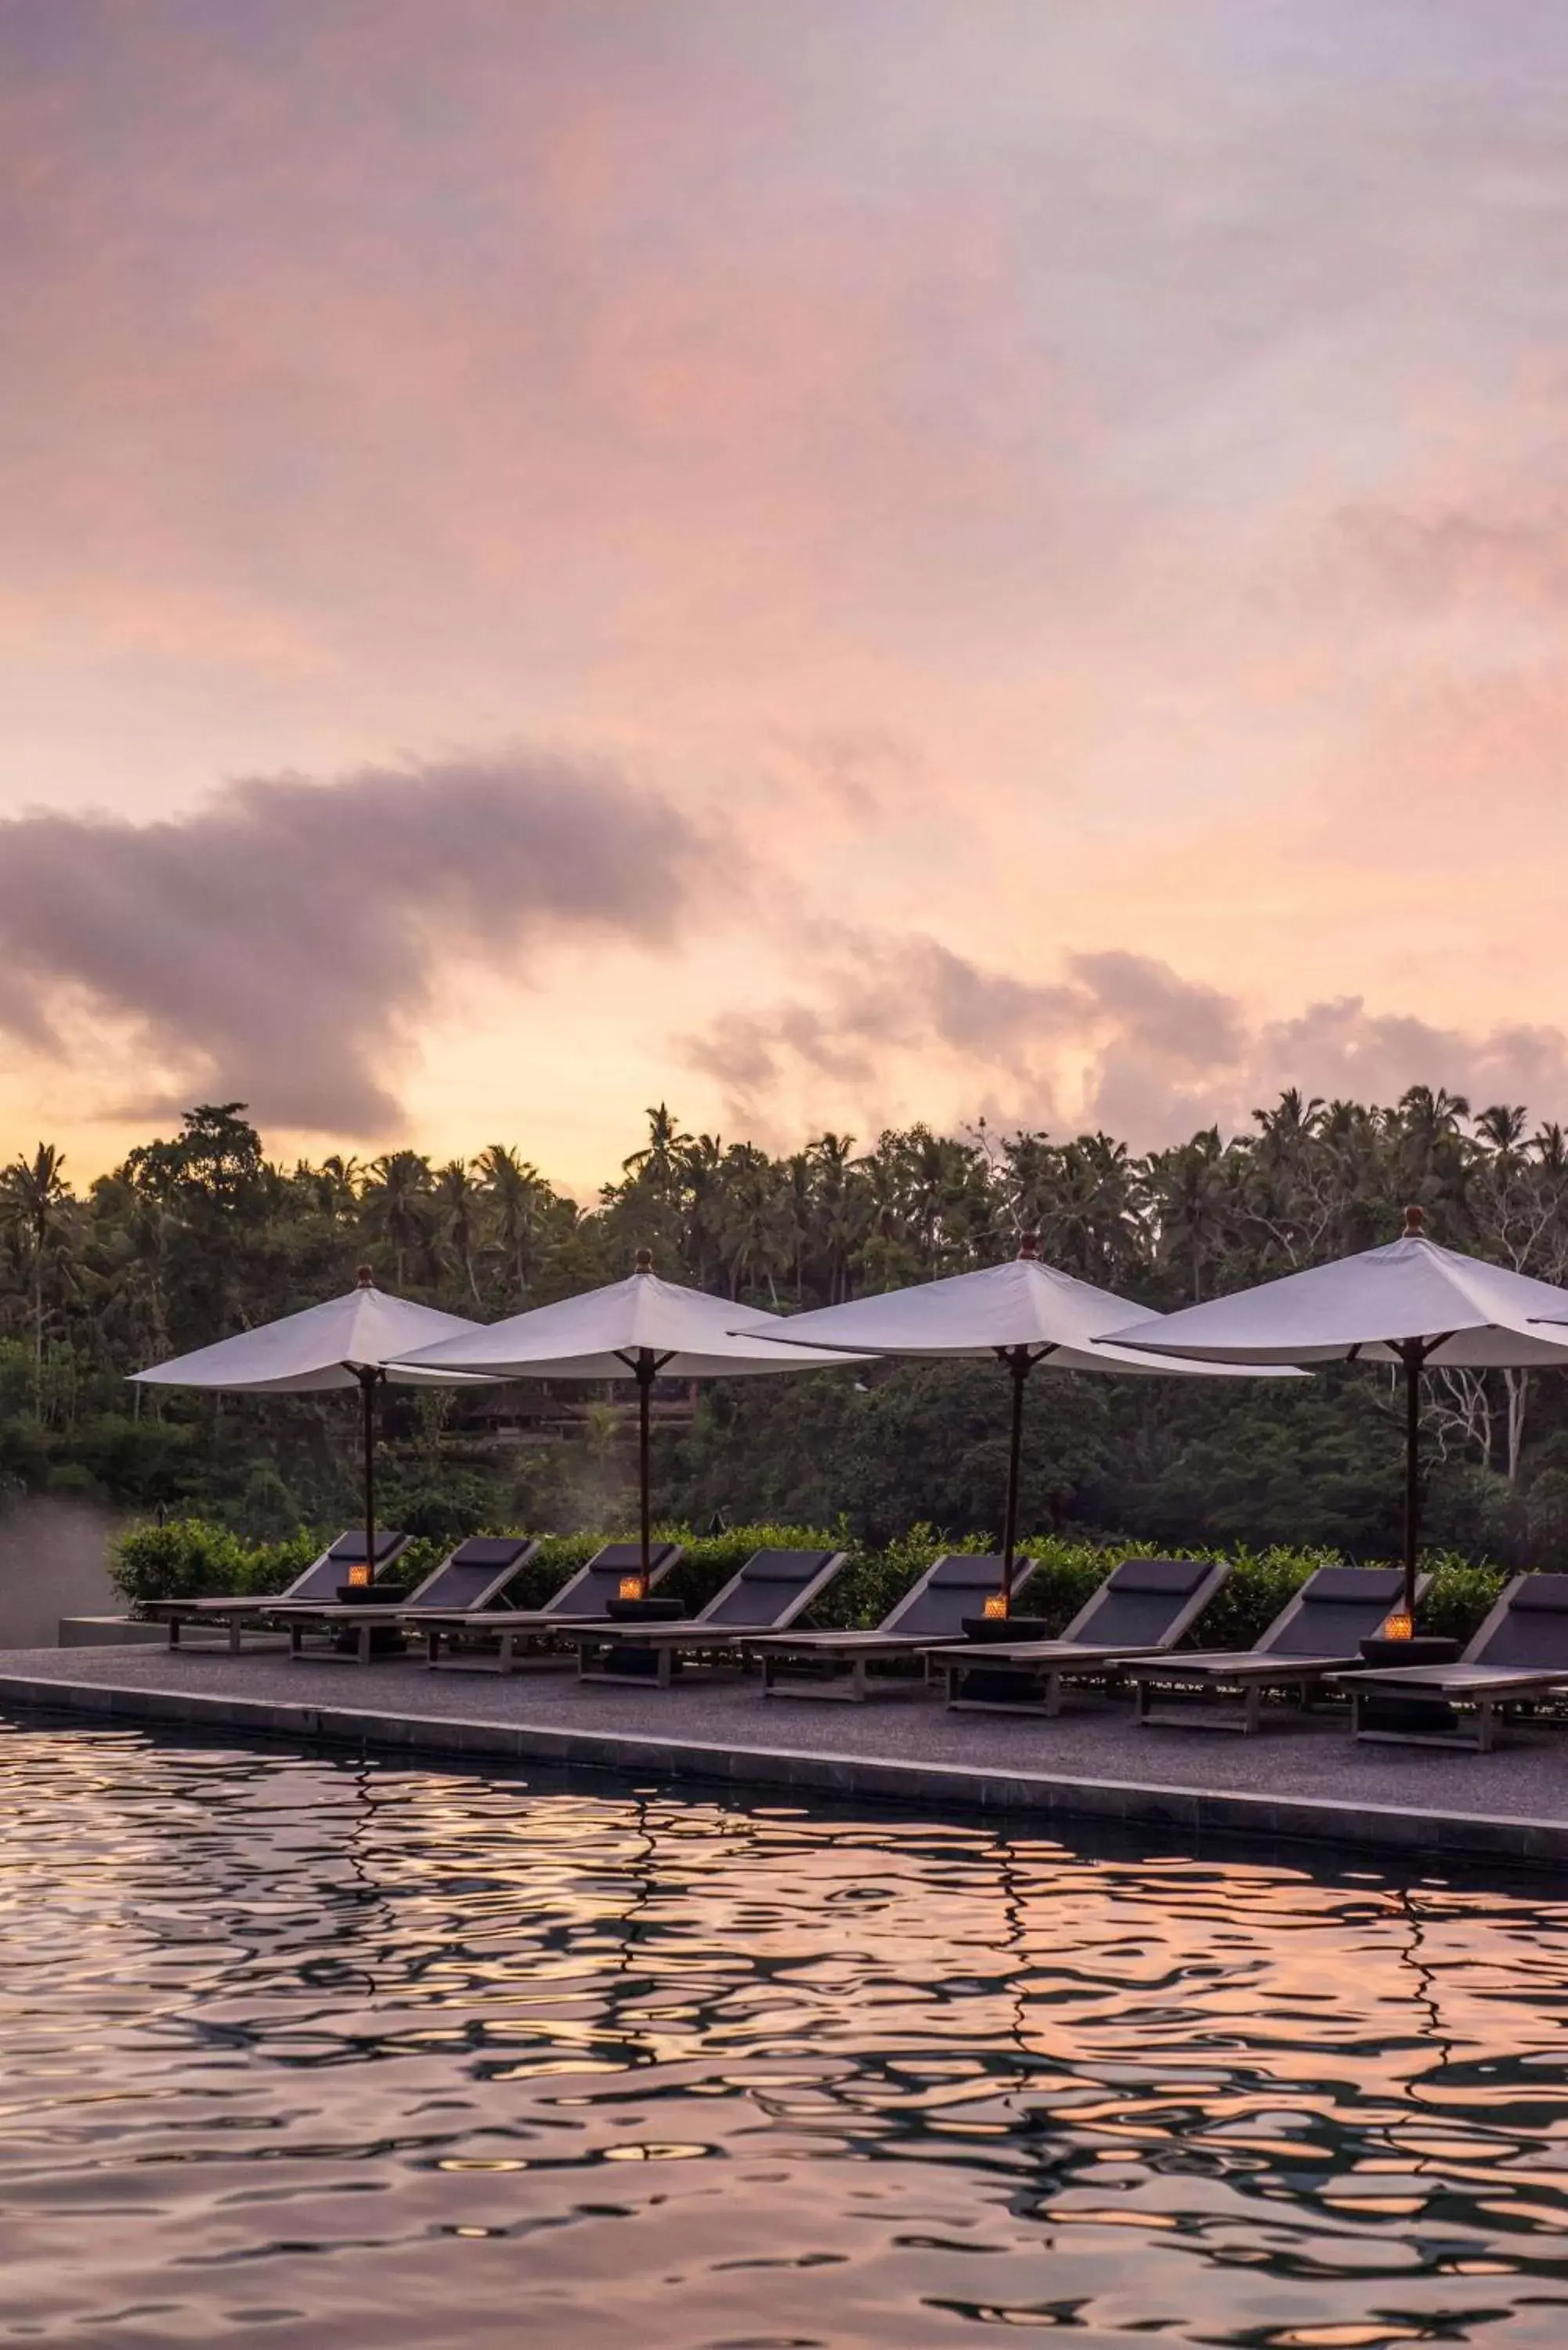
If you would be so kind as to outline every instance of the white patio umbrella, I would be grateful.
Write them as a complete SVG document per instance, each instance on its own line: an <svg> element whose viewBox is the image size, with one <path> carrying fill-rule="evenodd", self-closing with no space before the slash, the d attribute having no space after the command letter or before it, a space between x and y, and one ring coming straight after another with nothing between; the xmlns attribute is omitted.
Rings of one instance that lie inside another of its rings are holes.
<svg viewBox="0 0 1568 2350"><path fill-rule="evenodd" d="M358 1386L362 1399L366 1557L375 1559L375 1391L387 1380L431 1385L445 1375L404 1368L400 1358L419 1346L480 1330L473 1322L379 1291L369 1267L360 1266L357 1288L343 1295L130 1375L136 1383L253 1393L309 1393Z"/></svg>
<svg viewBox="0 0 1568 2350"><path fill-rule="evenodd" d="M1424 1233L1424 1211L1410 1207L1402 1236L1393 1243L1156 1318L1127 1324L1113 1334L1116 1343L1210 1364L1314 1366L1340 1360L1400 1364L1405 1373L1406 1429L1405 1586L1402 1614L1413 1622L1419 1527L1419 1380L1425 1367L1568 1367L1568 1329L1558 1337L1542 1325L1568 1315L1568 1290L1438 1246Z"/></svg>
<svg viewBox="0 0 1568 2350"><path fill-rule="evenodd" d="M1160 1361L1105 1343L1105 1333L1127 1319L1128 1302L1046 1264L1039 1259L1037 1234L1023 1234L1017 1257L1000 1264L791 1316L768 1333L771 1344L853 1349L866 1355L950 1359L998 1357L1007 1366L1012 1385L1008 1475L1002 1540L1002 1613L1011 1602L1017 1527L1024 1383L1036 1366L1045 1362L1052 1369L1152 1377L1184 1371L1215 1377L1213 1367ZM1248 1376L1221 1369L1218 1376Z"/></svg>
<svg viewBox="0 0 1568 2350"><path fill-rule="evenodd" d="M845 1365L845 1355L800 1349L796 1359L763 1341L762 1332L781 1326L781 1316L738 1307L733 1302L660 1279L653 1274L651 1252L641 1249L630 1277L410 1353L403 1367L511 1378L635 1379L639 1389L641 1580L646 1592L650 1549L649 1404L654 1378L745 1376Z"/></svg>

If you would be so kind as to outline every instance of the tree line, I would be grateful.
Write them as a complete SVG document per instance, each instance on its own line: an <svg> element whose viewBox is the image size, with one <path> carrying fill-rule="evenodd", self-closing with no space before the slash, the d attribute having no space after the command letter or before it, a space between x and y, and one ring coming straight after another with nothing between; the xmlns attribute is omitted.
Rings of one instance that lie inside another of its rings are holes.
<svg viewBox="0 0 1568 2350"><path fill-rule="evenodd" d="M1568 1136L1524 1112L1417 1086L1389 1107L1284 1094L1235 1137L1209 1128L1173 1148L1139 1154L1110 1136L890 1129L869 1142L827 1132L788 1155L685 1130L664 1104L648 1111L646 1137L591 1201L566 1197L510 1144L439 1164L411 1149L276 1164L239 1103L201 1106L80 1191L52 1145L18 1156L0 1177L0 1480L12 1488L85 1492L146 1508L201 1507L259 1535L352 1513L352 1467L337 1399L206 1399L126 1388L129 1371L344 1290L367 1262L385 1287L487 1320L623 1275L643 1245L666 1276L772 1309L816 1305L1000 1261L1033 1229L1045 1261L1150 1309L1167 1309L1397 1237L1406 1203L1420 1203L1435 1239L1553 1282L1568 1281ZM1170 1542L1329 1543L1365 1557L1397 1544L1399 1448L1387 1377L1349 1367L1299 1383L1134 1382L1041 1374L1031 1383L1026 1521L1039 1526ZM1004 1440L1004 1383L984 1364L907 1366L715 1385L658 1440L660 1504L697 1523L714 1514L847 1524L875 1541L920 1519L961 1534L995 1528ZM1568 1565L1568 1395L1558 1374L1435 1372L1427 1383L1432 1538L1480 1557ZM391 1403L388 1492L402 1515L433 1534L492 1522L584 1524L621 1506L627 1463L620 1415L596 1404L575 1446L502 1440L474 1397L434 1389Z"/></svg>

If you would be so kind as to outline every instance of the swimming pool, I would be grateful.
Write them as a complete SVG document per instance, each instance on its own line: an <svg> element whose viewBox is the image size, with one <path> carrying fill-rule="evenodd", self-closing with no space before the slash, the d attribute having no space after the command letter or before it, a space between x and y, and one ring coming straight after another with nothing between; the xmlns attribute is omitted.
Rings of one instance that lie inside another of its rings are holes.
<svg viewBox="0 0 1568 2350"><path fill-rule="evenodd" d="M1406 2342L1556 2346L1568 2340L1568 1898L1549 1882L1508 1892L1320 1861L1065 1848L1042 1836L884 1814L710 1800L595 1782L567 1785L0 1722L5 1967L0 1976L0 2340L160 2345L222 2339L328 2350L388 2342L630 2350L915 2350L1062 2330L1090 2345L1220 2344L1251 2350L1363 2350Z"/></svg>

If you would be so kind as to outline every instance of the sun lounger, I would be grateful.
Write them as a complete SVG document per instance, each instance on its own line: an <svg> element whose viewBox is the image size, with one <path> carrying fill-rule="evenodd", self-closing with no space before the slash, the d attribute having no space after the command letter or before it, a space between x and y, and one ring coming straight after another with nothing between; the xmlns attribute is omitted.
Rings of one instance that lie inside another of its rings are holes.
<svg viewBox="0 0 1568 2350"><path fill-rule="evenodd" d="M1568 1690L1568 1573L1523 1575L1510 1581L1459 1661L1445 1664L1366 1668L1333 1676L1333 1686L1347 1690L1352 1700L1352 1735L1365 1742L1440 1745L1485 1752L1492 1749L1497 1712L1510 1705ZM1451 1711L1456 1703L1474 1711L1468 1721Z"/></svg>
<svg viewBox="0 0 1568 2350"><path fill-rule="evenodd" d="M1053 1716L1059 1712L1064 1682L1116 1677L1123 1662L1174 1647L1220 1589L1230 1571L1226 1565L1187 1560L1134 1560L1117 1565L1056 1641L967 1643L931 1651L932 1666L945 1674L948 1705L955 1710L1030 1712Z"/></svg>
<svg viewBox="0 0 1568 2350"><path fill-rule="evenodd" d="M1402 1600L1403 1576L1401 1570L1329 1566L1315 1570L1250 1650L1186 1652L1126 1663L1121 1677L1134 1687L1136 1721L1162 1727L1216 1728L1251 1735L1261 1727L1262 1700L1267 1690L1293 1690L1305 1709L1323 1690L1328 1675L1356 1664L1362 1641L1376 1636L1387 1615Z"/></svg>
<svg viewBox="0 0 1568 2350"><path fill-rule="evenodd" d="M985 1598L999 1587L1002 1561L995 1554L955 1553L940 1556L899 1599L877 1627L858 1630L784 1633L757 1639L751 1646L762 1662L763 1694L768 1697L800 1697L860 1702L876 1694L919 1689L923 1683L901 1669L933 1648L960 1638L965 1617L981 1615ZM1012 1589L1016 1596L1035 1569L1033 1560L1015 1560Z"/></svg>
<svg viewBox="0 0 1568 2350"><path fill-rule="evenodd" d="M336 1602L338 1586L348 1583L350 1570L366 1563L366 1543L363 1530L351 1530L341 1534L283 1593L263 1596L239 1595L149 1602L143 1610L148 1618L166 1624L170 1648L180 1647L182 1625L227 1628L229 1651L239 1652L246 1627L265 1627L283 1607L300 1602L326 1605ZM398 1530L378 1529L371 1574L376 1580L407 1549L411 1536Z"/></svg>
<svg viewBox="0 0 1568 2350"><path fill-rule="evenodd" d="M291 1599L278 1604L275 1618L287 1624L292 1656L369 1663L374 1657L402 1653L404 1633L432 1615L471 1622L489 1609L538 1551L538 1541L519 1537L472 1537L457 1545L397 1607L379 1604L338 1603L323 1607ZM335 1636L332 1647L306 1651L303 1642L310 1630L325 1630Z"/></svg>
<svg viewBox="0 0 1568 2350"><path fill-rule="evenodd" d="M425 1637L425 1663L435 1669L507 1672L527 1666L572 1661L560 1646L561 1637L575 1623L603 1621L608 1603L618 1597L623 1578L640 1572L641 1550L637 1543L612 1543L602 1547L538 1609L493 1611L476 1623L471 1612L420 1610L420 1623ZM649 1582L655 1586L684 1554L680 1544L663 1543L651 1545Z"/></svg>
<svg viewBox="0 0 1568 2350"><path fill-rule="evenodd" d="M576 1631L579 1679L668 1687L688 1654L742 1649L763 1634L785 1629L804 1615L846 1563L846 1553L826 1550L764 1550L754 1554L712 1599L691 1618L663 1622L606 1623Z"/></svg>

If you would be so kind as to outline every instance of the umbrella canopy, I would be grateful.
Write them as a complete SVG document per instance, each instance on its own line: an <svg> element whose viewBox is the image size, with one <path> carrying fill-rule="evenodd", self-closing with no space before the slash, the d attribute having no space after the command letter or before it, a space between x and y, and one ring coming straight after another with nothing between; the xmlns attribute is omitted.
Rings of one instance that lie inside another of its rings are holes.
<svg viewBox="0 0 1568 2350"><path fill-rule="evenodd" d="M762 1332L783 1327L782 1318L661 1280L653 1273L651 1253L639 1249L630 1277L410 1352L401 1372L482 1373L491 1378L636 1378L639 1399L639 1472L643 1581L647 1580L650 1533L649 1399L654 1378L774 1374L796 1368L843 1367L844 1353L784 1349L767 1343Z"/></svg>
<svg viewBox="0 0 1568 2350"><path fill-rule="evenodd" d="M1013 1261L793 1316L768 1333L769 1343L938 1359L1001 1357L1012 1378L1012 1403L1002 1551L1002 1600L1010 1601L1016 1542L1023 1385L1030 1372L1043 1361L1053 1369L1137 1375L1248 1376L1231 1367L1157 1359L1105 1343L1105 1334L1127 1319L1127 1301L1040 1262L1037 1235L1025 1232Z"/></svg>
<svg viewBox="0 0 1568 2350"><path fill-rule="evenodd" d="M479 1330L472 1322L379 1291L369 1267L361 1266L356 1289L341 1296L132 1374L138 1384L176 1386L230 1392L304 1393L358 1387L362 1396L367 1556L375 1555L374 1390L387 1379L427 1384L452 1375L405 1368L398 1358L414 1348Z"/></svg>
<svg viewBox="0 0 1568 2350"><path fill-rule="evenodd" d="M1568 1367L1568 1330L1558 1337L1547 1325L1568 1313L1568 1290L1438 1246L1424 1234L1424 1211L1412 1206L1398 1241L1157 1318L1129 1323L1113 1333L1116 1343L1209 1364L1315 1366L1340 1360L1399 1364L1405 1372L1407 1442L1405 1615L1413 1616L1419 1511L1419 1375L1425 1367Z"/></svg>

